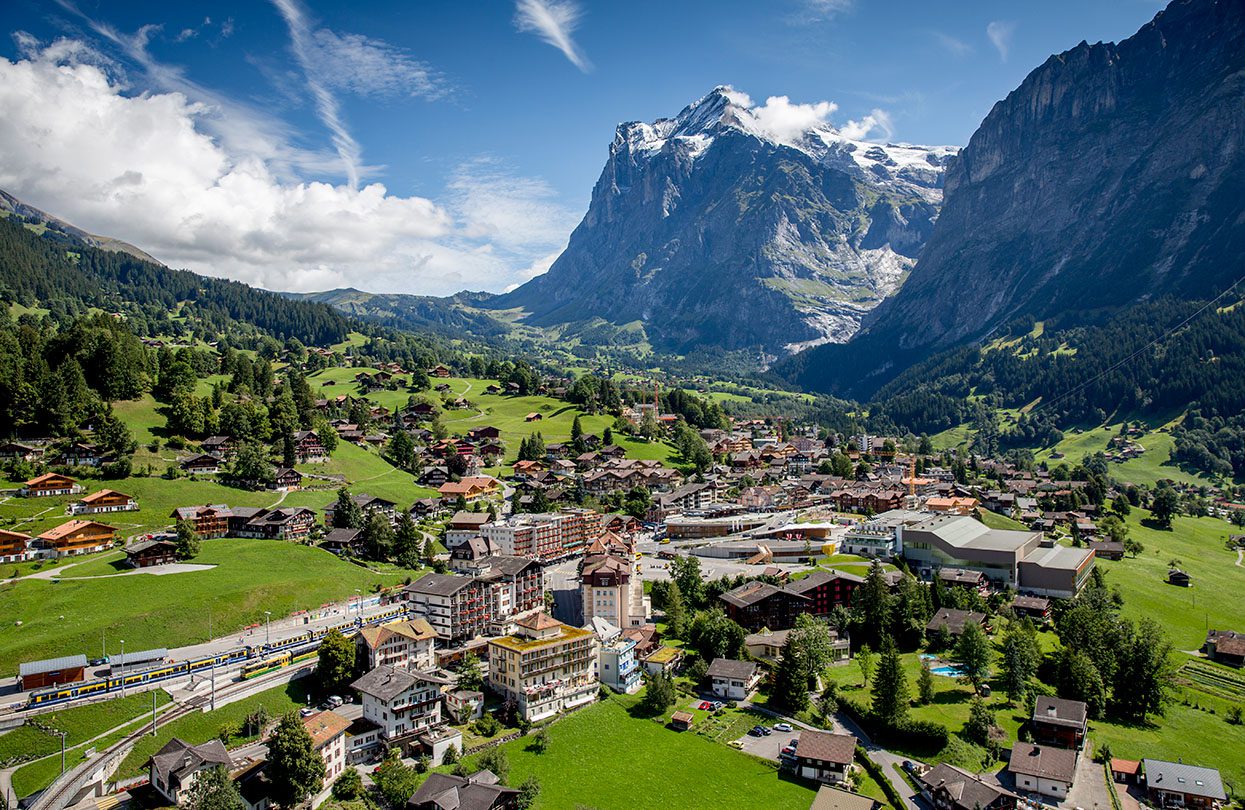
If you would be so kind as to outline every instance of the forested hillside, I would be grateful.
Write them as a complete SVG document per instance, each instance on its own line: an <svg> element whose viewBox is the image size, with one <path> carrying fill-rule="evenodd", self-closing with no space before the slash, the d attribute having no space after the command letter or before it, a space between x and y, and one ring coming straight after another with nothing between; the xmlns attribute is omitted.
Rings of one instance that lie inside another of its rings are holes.
<svg viewBox="0 0 1245 810"><path fill-rule="evenodd" d="M72 313L91 307L127 314L137 334L156 334L144 325L145 321L161 322L169 313L191 314L209 331L243 330L234 335L253 335L259 330L279 339L294 338L308 345L325 345L343 340L350 330L346 317L324 304L292 300L236 282L208 278L147 262L124 253L110 252L71 241L69 237L48 230L41 237L11 218L0 220L0 301Z"/></svg>

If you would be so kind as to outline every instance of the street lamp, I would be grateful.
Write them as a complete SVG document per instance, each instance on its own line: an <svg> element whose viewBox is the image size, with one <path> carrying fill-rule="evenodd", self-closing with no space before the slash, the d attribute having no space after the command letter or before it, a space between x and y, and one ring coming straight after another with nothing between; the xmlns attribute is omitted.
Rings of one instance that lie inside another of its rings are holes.
<svg viewBox="0 0 1245 810"><path fill-rule="evenodd" d="M271 611L264 611L266 619L266 645L270 646L271 642L270 637L270 621Z"/></svg>
<svg viewBox="0 0 1245 810"><path fill-rule="evenodd" d="M61 739L61 775L63 776L65 772L65 741L67 732L63 731L59 731L58 733Z"/></svg>
<svg viewBox="0 0 1245 810"><path fill-rule="evenodd" d="M120 640L120 661L121 683L121 694L123 698L125 695L125 677L124 654L124 640Z"/></svg>
<svg viewBox="0 0 1245 810"><path fill-rule="evenodd" d="M357 615L361 618L362 609L361 600L361 589L355 589L355 603L356 611Z"/></svg>

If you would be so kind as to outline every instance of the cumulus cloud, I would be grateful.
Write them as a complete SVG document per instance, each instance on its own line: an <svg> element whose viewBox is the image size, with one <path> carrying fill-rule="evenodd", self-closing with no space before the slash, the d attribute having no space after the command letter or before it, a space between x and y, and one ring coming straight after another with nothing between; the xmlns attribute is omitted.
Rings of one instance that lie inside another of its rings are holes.
<svg viewBox="0 0 1245 810"><path fill-rule="evenodd" d="M824 101L792 104L787 96L774 96L767 99L764 105L752 107L751 112L758 127L761 131L780 143L792 144L804 133L814 127L828 123L829 116L838 109L834 102Z"/></svg>
<svg viewBox="0 0 1245 810"><path fill-rule="evenodd" d="M171 265L275 289L308 290L347 285L373 290L445 294L465 288L500 290L565 242L573 222L541 182L517 178L495 163L468 165L455 173L446 205L421 197L395 197L382 184L352 185L287 180L274 172L261 153L235 149L203 130L218 111L182 92L129 93L104 67L78 55L92 53L79 44L60 42L15 61L0 60L0 187L83 228L133 242Z"/></svg>
<svg viewBox="0 0 1245 810"><path fill-rule="evenodd" d="M516 0L515 27L522 32L536 34L539 38L561 51L568 60L583 72L591 71L591 65L575 43L572 36L579 23L582 13L580 6L572 0Z"/></svg>
<svg viewBox="0 0 1245 810"><path fill-rule="evenodd" d="M1002 61L1007 62L1012 39L1015 29L1015 23L1003 21L991 21L987 26L986 32L989 39L1000 55Z"/></svg>
<svg viewBox="0 0 1245 810"><path fill-rule="evenodd" d="M841 129L841 135L853 140L875 140L888 141L893 140L894 132L893 124L889 114L882 109L875 109L859 120L849 120Z"/></svg>

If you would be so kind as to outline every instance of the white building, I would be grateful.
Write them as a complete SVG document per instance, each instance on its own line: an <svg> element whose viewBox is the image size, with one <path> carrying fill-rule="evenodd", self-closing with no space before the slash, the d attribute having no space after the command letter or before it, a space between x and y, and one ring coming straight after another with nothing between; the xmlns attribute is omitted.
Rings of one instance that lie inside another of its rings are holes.
<svg viewBox="0 0 1245 810"><path fill-rule="evenodd" d="M303 719L303 725L311 736L315 750L320 754L325 765L324 786L328 789L344 771L347 766L346 751L346 733L351 726L350 720L331 711L323 711Z"/></svg>
<svg viewBox="0 0 1245 810"><path fill-rule="evenodd" d="M645 597L641 577L633 570L631 562L624 558L607 554L587 556L584 560L580 571L583 618L586 625L594 618L600 618L619 628L640 627L648 623L651 611L649 600Z"/></svg>
<svg viewBox="0 0 1245 810"><path fill-rule="evenodd" d="M369 670L380 666L389 666L399 669L429 671L436 668L435 653L435 644L438 634L426 618L416 618L411 620L395 622L377 627L364 627L358 635L367 653Z"/></svg>
<svg viewBox="0 0 1245 810"><path fill-rule="evenodd" d="M422 672L401 670L386 666L380 666L370 671L351 685L362 695L363 718L379 725L383 739L391 740L433 728L441 724L441 689L448 681Z"/></svg>
<svg viewBox="0 0 1245 810"><path fill-rule="evenodd" d="M591 631L567 626L542 612L517 621L516 634L489 640L490 671L488 680L490 688L504 697L515 701L520 714L531 723L596 700L599 684L595 672L597 665L596 637Z"/></svg>

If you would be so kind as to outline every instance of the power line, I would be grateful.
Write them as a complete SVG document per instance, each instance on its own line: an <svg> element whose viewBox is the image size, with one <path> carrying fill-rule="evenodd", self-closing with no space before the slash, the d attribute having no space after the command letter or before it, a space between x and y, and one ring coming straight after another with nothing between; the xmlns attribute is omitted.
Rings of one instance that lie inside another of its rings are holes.
<svg viewBox="0 0 1245 810"><path fill-rule="evenodd" d="M1148 343L1072 389L1051 400L1041 402L1027 413L1032 414L1048 406L1052 406L1069 397L1134 359L1170 337L1202 314L1229 293L1233 291L1245 278L1238 279L1213 299L1209 301L1178 324L1169 328Z"/></svg>

